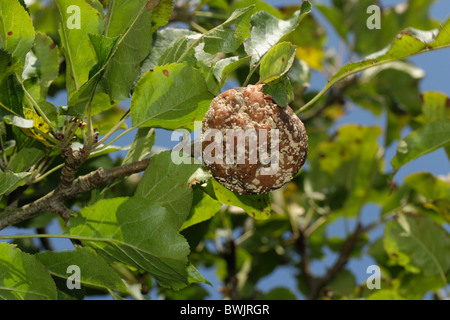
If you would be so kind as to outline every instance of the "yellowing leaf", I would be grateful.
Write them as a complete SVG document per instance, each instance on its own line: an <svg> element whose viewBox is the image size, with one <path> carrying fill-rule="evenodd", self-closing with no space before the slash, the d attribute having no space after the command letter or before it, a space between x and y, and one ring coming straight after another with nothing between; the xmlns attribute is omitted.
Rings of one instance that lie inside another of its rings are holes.
<svg viewBox="0 0 450 320"><path fill-rule="evenodd" d="M43 132L43 133L47 133L51 130L50 129L49 125L45 122L43 118L41 117L31 109L24 109L23 112L24 112L24 116L26 119L33 120L33 128L35 128ZM25 129L21 128L24 133L29 136L43 142L46 142L46 138L43 137L40 133L33 129Z"/></svg>
<svg viewBox="0 0 450 320"><path fill-rule="evenodd" d="M324 52L321 48L309 47L298 47L297 49L296 56L297 58L302 60L306 62L311 68L321 71L323 70L322 62L324 58L325 54Z"/></svg>

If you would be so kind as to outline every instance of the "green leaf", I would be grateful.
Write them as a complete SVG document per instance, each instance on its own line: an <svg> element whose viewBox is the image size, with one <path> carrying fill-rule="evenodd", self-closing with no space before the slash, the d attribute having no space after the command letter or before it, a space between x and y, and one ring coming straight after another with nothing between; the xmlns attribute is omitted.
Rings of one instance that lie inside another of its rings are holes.
<svg viewBox="0 0 450 320"><path fill-rule="evenodd" d="M105 146L101 143L95 150L90 152L88 159L90 159L111 153L117 152L120 151L128 150L128 146L123 147L114 145L109 145ZM79 150L80 149L84 146L80 143L74 142L71 147L75 149L76 144Z"/></svg>
<svg viewBox="0 0 450 320"><path fill-rule="evenodd" d="M223 87L226 81L234 71L250 60L250 56L242 58L238 56L228 57L229 58L222 59L215 63L213 69L213 73L215 77L219 83L219 88Z"/></svg>
<svg viewBox="0 0 450 320"><path fill-rule="evenodd" d="M173 218L179 229L187 217L191 208L193 196L193 192L189 185L189 179L192 175L201 165L192 163L193 159L185 155L180 156L180 160L185 162L176 165L172 159L173 155L179 157L170 151L164 151L153 157L152 161L145 171L135 193L137 197L145 198L154 203L165 207L167 211Z"/></svg>
<svg viewBox="0 0 450 320"><path fill-rule="evenodd" d="M124 100L129 98L130 91L139 73L140 65L150 52L152 41L151 31L152 11L155 7L157 1L137 0L114 0L109 3L109 10L106 17L105 36L112 37L120 36L120 42L116 53L112 59L106 70L103 83L107 92L113 100Z"/></svg>
<svg viewBox="0 0 450 320"><path fill-rule="evenodd" d="M361 79L362 85L354 87L354 95L359 98L363 105L369 103L374 100L380 103L370 108L375 114L379 114L385 106L389 110L397 111L396 117L399 112L401 112L417 116L421 111L420 90L418 84L421 79L425 76L425 72L421 69L407 62L401 61L393 61L364 71L361 75Z"/></svg>
<svg viewBox="0 0 450 320"><path fill-rule="evenodd" d="M426 198L431 200L446 199L450 201L450 184L440 179L435 177L429 173L424 172L422 173L417 173L409 175L405 179L405 183L418 192L425 196Z"/></svg>
<svg viewBox="0 0 450 320"><path fill-rule="evenodd" d="M27 172L16 173L10 172L0 172L0 195L6 194L7 195L11 192L15 190L17 188L24 185L28 179L29 176L31 176L31 173Z"/></svg>
<svg viewBox="0 0 450 320"><path fill-rule="evenodd" d="M247 40L244 45L246 53L252 57L252 65L255 64L274 46L286 35L295 30L306 14L310 13L311 9L311 4L307 1L302 3L301 10L296 11L290 19L284 20L279 19L264 11L260 11L254 14L251 19L252 28L251 31L251 35Z"/></svg>
<svg viewBox="0 0 450 320"><path fill-rule="evenodd" d="M145 127L147 128L140 128L137 130L135 138L133 142L130 147L130 149L123 161L123 165L124 164L135 162L141 160L150 154L153 145L156 137L154 128Z"/></svg>
<svg viewBox="0 0 450 320"><path fill-rule="evenodd" d="M26 56L23 70L22 75L22 80L24 81L30 79L34 77L37 77L37 69L39 64L35 55L32 51L29 51Z"/></svg>
<svg viewBox="0 0 450 320"><path fill-rule="evenodd" d="M347 216L355 216L366 201L372 200L371 196L377 196L377 191L373 186L375 178L382 171L382 163L379 158L379 148L377 140L381 133L380 127L364 127L352 124L340 126L335 139L327 141L323 141L316 146L316 151L310 159L313 164L313 173L319 176L312 175L311 179L315 190L320 190L329 189L331 185L335 185L335 192L328 194L327 199L333 211L333 215L328 219L333 219L337 217L341 214Z"/></svg>
<svg viewBox="0 0 450 320"><path fill-rule="evenodd" d="M281 77L287 73L291 67L295 58L296 48L295 46L288 42L281 42L270 49L261 61L260 70L260 81L268 83Z"/></svg>
<svg viewBox="0 0 450 320"><path fill-rule="evenodd" d="M429 91L421 94L422 104L422 112L425 118L428 122L444 119L450 120L450 98L446 94L439 92L433 91Z"/></svg>
<svg viewBox="0 0 450 320"><path fill-rule="evenodd" d="M399 289L399 294L409 300L417 300L424 299L425 294L431 291L435 292L442 288L442 279L439 277L423 277L422 275L412 274L407 274L402 277L402 281L401 285Z"/></svg>
<svg viewBox="0 0 450 320"><path fill-rule="evenodd" d="M368 68L373 65L377 65L395 60L400 60L416 54L443 47L450 46L450 39L445 39L446 42L439 40L438 42L438 35L450 32L450 20L448 20L440 30L425 31L409 28L400 33L390 45L384 49L367 57L362 61L346 65L339 70L330 80L332 82L338 77L346 73L353 73Z"/></svg>
<svg viewBox="0 0 450 320"><path fill-rule="evenodd" d="M298 111L300 112L306 110L326 92L332 86L339 81L348 76L369 68L393 61L405 59L411 56L421 53L450 46L450 19L447 19L438 30L424 31L411 28L406 29L396 36L392 43L385 48L375 53L368 56L361 61L345 65L329 79L325 87L311 100Z"/></svg>
<svg viewBox="0 0 450 320"><path fill-rule="evenodd" d="M22 108L22 104L24 95L24 91L22 86L18 81L16 76L14 73L19 70L19 63L17 59L11 56L11 54L7 52L0 48L0 117L8 114L23 115Z"/></svg>
<svg viewBox="0 0 450 320"><path fill-rule="evenodd" d="M12 171L17 173L26 171L43 159L47 153L43 145L35 140L29 140L25 146L17 153L15 155L12 159L9 164L9 169Z"/></svg>
<svg viewBox="0 0 450 320"><path fill-rule="evenodd" d="M73 116L82 118L89 106L96 106L95 113L91 111L91 115L104 111L114 105L108 98L105 104L99 102L99 100L95 100L95 98L99 98L100 92L96 95L97 88L105 72L107 66L116 52L119 39L119 36L115 37L107 37L95 34L89 34L89 38L94 49L95 50L98 62L90 71L89 76L89 80L84 84L81 87L76 93L71 96L69 100L67 113ZM100 104L102 107L98 108Z"/></svg>
<svg viewBox="0 0 450 320"><path fill-rule="evenodd" d="M423 208L430 209L440 214L446 221L450 222L450 183L436 177L429 173L421 173L411 174L405 178L405 183L412 189L424 196L426 198L422 202ZM438 219L434 221L441 223Z"/></svg>
<svg viewBox="0 0 450 320"><path fill-rule="evenodd" d="M203 35L202 39L204 43L204 51L213 54L220 52L228 53L234 51L241 45L244 40L250 36L250 20L254 7L253 5L248 7L235 10L227 20L223 23L210 30Z"/></svg>
<svg viewBox="0 0 450 320"><path fill-rule="evenodd" d="M184 36L192 36L196 35L201 36L201 34L190 30L185 29L171 28L165 28L162 30L158 30L154 36L151 52L142 64L140 75L141 76L158 65L160 60L162 60L164 52L169 48L173 47L174 43L180 38Z"/></svg>
<svg viewBox="0 0 450 320"><path fill-rule="evenodd" d="M193 196L192 207L188 217L184 222L180 229L180 231L185 229L191 226L207 220L211 218L219 211L221 207L221 203L211 197L199 189L194 189Z"/></svg>
<svg viewBox="0 0 450 320"><path fill-rule="evenodd" d="M169 21L171 16L173 7L174 5L174 1L172 0L160 0L158 5L153 9L152 28L152 33L153 33L158 29L168 24Z"/></svg>
<svg viewBox="0 0 450 320"><path fill-rule="evenodd" d="M0 247L0 300L55 300L57 297L56 286L49 274L43 265L32 255L22 252L13 245L1 242Z"/></svg>
<svg viewBox="0 0 450 320"><path fill-rule="evenodd" d="M241 0L237 1L234 1L230 9L233 11L239 8L249 7L247 6L253 5L255 6L254 11L255 12L261 11L265 11L276 17L280 19L283 17L283 14L276 8L272 6L268 3L264 1L258 0Z"/></svg>
<svg viewBox="0 0 450 320"><path fill-rule="evenodd" d="M229 190L220 184L214 179L212 177L211 181L214 191L217 200L226 205L231 206L236 206L241 208L250 216L258 220L262 220L270 218L271 207L270 202L270 194L252 195L240 195L233 192Z"/></svg>
<svg viewBox="0 0 450 320"><path fill-rule="evenodd" d="M282 107L286 107L289 102L293 100L293 95L291 83L289 77L282 77L264 85L263 90L264 93L271 95L273 99L278 105Z"/></svg>
<svg viewBox="0 0 450 320"><path fill-rule="evenodd" d="M22 64L24 63L26 54L31 50L35 37L35 33L32 21L26 10L22 7L18 1L14 0L6 1L0 1L0 48L5 49L18 59Z"/></svg>
<svg viewBox="0 0 450 320"><path fill-rule="evenodd" d="M415 159L423 155L431 152L441 147L446 146L450 143L450 121L444 119L431 122L426 124L422 127L412 132L399 142L396 155L394 157L391 162L394 169L397 170L410 161Z"/></svg>
<svg viewBox="0 0 450 320"><path fill-rule="evenodd" d="M0 83L2 83L11 75L20 70L20 67L17 59L12 56L9 52L4 49L0 48Z"/></svg>
<svg viewBox="0 0 450 320"><path fill-rule="evenodd" d="M292 291L287 288L281 287L277 287L272 289L268 292L263 295L260 299L263 300L297 300L296 296L295 295Z"/></svg>
<svg viewBox="0 0 450 320"><path fill-rule="evenodd" d="M148 126L155 127L159 127L171 130L183 127L192 129L196 120L201 121L213 97L209 92L202 73L196 69L184 64L170 64L163 66L158 66L148 72L138 81L130 104L131 114L131 119L134 126L144 127Z"/></svg>
<svg viewBox="0 0 450 320"><path fill-rule="evenodd" d="M120 36L108 37L103 35L93 34L89 34L89 38L94 49L97 57L97 63L90 71L89 78L92 79L97 74L101 72L112 57L115 54Z"/></svg>
<svg viewBox="0 0 450 320"><path fill-rule="evenodd" d="M437 276L441 277L443 286L447 286L446 274L450 269L450 255L444 253L450 252L450 238L448 233L440 227L431 219L425 216L417 216L409 214L401 214L397 219L389 222L386 225L383 242L386 251L392 260L404 267L409 271L415 273L420 273L426 277L432 277Z"/></svg>
<svg viewBox="0 0 450 320"><path fill-rule="evenodd" d="M327 286L331 292L335 295L342 296L348 296L352 294L354 290L357 285L356 284L355 276L349 271L345 269L341 271L340 271Z"/></svg>
<svg viewBox="0 0 450 320"><path fill-rule="evenodd" d="M212 286L212 284L203 277L193 264L189 262L186 268L186 272L187 270L189 284L201 282L208 284Z"/></svg>
<svg viewBox="0 0 450 320"><path fill-rule="evenodd" d="M103 30L103 23L101 15L96 9L92 7L84 0L56 0L61 20L59 30L61 41L61 48L66 60L66 85L69 98L75 92L79 90L83 84L87 82L89 78L89 73L91 69L97 62L97 57L90 40L89 34L101 34ZM77 16L77 12L68 10L73 4L79 8L80 17ZM76 25L71 23L77 22L77 18L79 18L80 26L79 30Z"/></svg>
<svg viewBox="0 0 450 320"><path fill-rule="evenodd" d="M80 268L80 282L82 286L86 286L98 289L107 289L121 293L126 294L127 290L124 282L112 267L101 257L95 253L95 251L87 247L83 247L70 251L62 251L58 252L48 251L36 254L36 258L44 265L52 276L66 280L73 274L67 272L69 266L74 265Z"/></svg>
<svg viewBox="0 0 450 320"><path fill-rule="evenodd" d="M97 93L94 97L94 99L91 105L92 109L92 113L95 114L92 118L93 127L99 132L99 135L103 135L108 133L122 118L126 112L120 105L116 105L103 111L98 113L97 107L94 103L98 94L98 90ZM123 123L118 130L128 128L126 123ZM108 101L109 101L109 97L106 97Z"/></svg>
<svg viewBox="0 0 450 320"><path fill-rule="evenodd" d="M57 77L59 73L59 56L56 44L53 41L50 37L43 33L37 31L33 49L33 51L39 63L39 66L37 70L38 74L39 83L40 91L40 97L39 101L44 100L47 95L48 90L51 84Z"/></svg>
<svg viewBox="0 0 450 320"><path fill-rule="evenodd" d="M161 286L177 290L185 287L188 283L186 268L189 251L189 247L186 241L178 232L178 225L175 218L166 212L164 208L147 199L136 197L132 198L116 198L105 200L101 200L92 206L82 208L79 216L70 218L68 225L68 236L78 238L104 256L146 271L153 275Z"/></svg>
<svg viewBox="0 0 450 320"><path fill-rule="evenodd" d="M411 0L404 7L396 6L381 6L380 15L371 11L366 12L369 7L375 3L370 0L360 0L351 5L347 5L344 1L340 1L333 0L333 7L328 7L318 4L317 7L333 26L342 38L349 46L353 47L356 52L364 55L379 49L385 47L398 32L406 27L413 27L426 30L430 30L437 27L437 22L429 17L431 7L435 1L421 0ZM367 23L373 20L374 17L379 18L381 25L381 29L369 29Z"/></svg>
<svg viewBox="0 0 450 320"><path fill-rule="evenodd" d="M384 289L382 290L378 290L373 293L367 297L367 300L404 300L404 298L399 295L399 293L394 290Z"/></svg>
<svg viewBox="0 0 450 320"><path fill-rule="evenodd" d="M197 62L195 55L195 51L190 49L192 44L202 35L198 34L186 34L181 36L162 53L158 62L158 65L163 65L171 63L180 62L184 62L189 65L194 66Z"/></svg>

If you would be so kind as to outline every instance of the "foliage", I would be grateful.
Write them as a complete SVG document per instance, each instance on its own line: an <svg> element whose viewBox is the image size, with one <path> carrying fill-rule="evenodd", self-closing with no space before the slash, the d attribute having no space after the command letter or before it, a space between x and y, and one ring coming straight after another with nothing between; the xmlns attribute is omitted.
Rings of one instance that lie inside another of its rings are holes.
<svg viewBox="0 0 450 320"><path fill-rule="evenodd" d="M202 269L215 268L224 299L421 299L430 291L438 298L450 279L450 179L423 172L411 174L399 183L394 183L395 174L408 162L443 147L450 158L450 99L443 92L420 92L419 84L424 72L406 60L409 56L450 46L450 20L437 22L427 16L431 1L410 0L403 10L382 8L382 29L368 30L366 9L374 1L333 1L331 6L304 1L301 5L276 8L262 1L187 1L174 4L172 0L58 0L27 5L18 0L0 0L0 142L1 146L0 199L0 292L0 299L84 299L93 294L109 294L114 298L150 298L150 291L168 299L207 299L212 280L201 275ZM236 195L216 182L193 155L179 154L180 164L174 163L171 150L156 153L153 145L160 129L196 132L195 121L201 121L213 97L230 84L240 86L264 82L264 89L283 107L289 104L304 122L310 139L307 165L284 187L269 194L249 196ZM346 266L354 257L370 257L382 270L381 289L369 290ZM332 129L345 112L348 101L386 119L386 128L348 124ZM339 66L340 57L325 50L327 34L317 18L319 12L329 21L357 61ZM257 286L282 265L296 270L294 290L279 286L265 293ZM326 231L341 219L356 226L341 237L331 237ZM330 251L338 256L324 275L315 274L312 263L326 258ZM322 72L329 81L319 93L308 88L312 72ZM66 269L73 264L81 269L81 289L67 289L72 276ZM372 204L380 210L380 216L369 224L362 220L362 212ZM52 248L52 239L71 239L74 249L61 251ZM397 143L398 147L389 170L385 149ZM47 227L56 221L63 231L59 234L48 234ZM66 105L53 105L60 92L67 95ZM128 137L131 144L127 147L113 145L121 137ZM369 232L381 226L384 235L374 239ZM411 132L405 136L400 133L407 127Z"/></svg>

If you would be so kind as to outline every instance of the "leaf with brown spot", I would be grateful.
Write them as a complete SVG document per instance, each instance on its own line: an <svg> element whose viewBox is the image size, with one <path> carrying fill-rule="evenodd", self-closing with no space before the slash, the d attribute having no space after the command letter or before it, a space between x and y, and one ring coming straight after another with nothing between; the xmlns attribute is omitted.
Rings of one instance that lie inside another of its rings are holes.
<svg viewBox="0 0 450 320"><path fill-rule="evenodd" d="M185 64L168 64L164 66L156 66L153 72L147 72L137 83L131 102L131 118L133 125L141 127L158 127L166 129L173 130L180 128L194 129L194 125L191 121L192 118L202 118L206 112L213 97L209 91L203 75L199 70Z"/></svg>

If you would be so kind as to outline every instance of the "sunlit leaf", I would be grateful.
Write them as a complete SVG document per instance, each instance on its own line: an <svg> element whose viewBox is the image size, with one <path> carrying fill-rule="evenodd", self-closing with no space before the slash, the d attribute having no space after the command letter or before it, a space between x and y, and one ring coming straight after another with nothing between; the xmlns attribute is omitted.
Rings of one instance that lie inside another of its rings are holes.
<svg viewBox="0 0 450 320"><path fill-rule="evenodd" d="M137 130L135 138L133 142L130 147L130 149L123 161L123 164L130 163L141 160L150 154L153 145L156 137L154 129L146 127L147 128L141 128Z"/></svg>
<svg viewBox="0 0 450 320"><path fill-rule="evenodd" d="M239 8L244 8L249 6L254 5L254 12L263 11L265 11L269 13L277 18L282 19L283 17L282 13L276 8L272 6L267 2L260 0L238 0L240 1L235 1L232 3L231 10L235 10Z"/></svg>
<svg viewBox="0 0 450 320"><path fill-rule="evenodd" d="M241 208L250 216L256 219L269 219L271 210L270 196L269 194L255 195L240 195L233 192L229 190L220 184L214 179L211 179L212 186L213 186L215 195L219 201L223 204L230 206L236 206Z"/></svg>
<svg viewBox="0 0 450 320"><path fill-rule="evenodd" d="M131 100L131 118L133 125L141 127L148 126L165 128L166 129L174 129L185 127L192 129L196 120L201 121L213 97L209 92L203 76L200 71L185 64L169 64L164 66L158 66L146 73L139 81L136 86L135 91Z"/></svg>
<svg viewBox="0 0 450 320"><path fill-rule="evenodd" d="M192 175L200 166L199 164L194 164L191 158L185 155L176 155L170 151L165 151L154 156L151 163L145 171L136 191L135 196L146 198L156 204L166 207L168 213L173 216L173 220L177 222L177 226L180 228L190 212L193 196L192 190L189 184L188 180ZM172 160L172 156L180 157L179 161L184 161L184 163L177 164Z"/></svg>
<svg viewBox="0 0 450 320"><path fill-rule="evenodd" d="M0 300L54 300L57 298L56 285L43 265L32 255L22 252L13 245L1 242L0 247Z"/></svg>
<svg viewBox="0 0 450 320"><path fill-rule="evenodd" d="M194 37L199 36L202 34L186 29L172 28L168 27L157 31L154 35L154 39L150 53L143 63L140 72L140 76L142 76L151 69L152 69L158 65L160 60L164 59L163 54L167 50L172 47L177 40L184 36L189 37Z"/></svg>
<svg viewBox="0 0 450 320"><path fill-rule="evenodd" d="M281 287L277 287L272 289L268 292L263 295L260 299L263 300L297 300L296 296L295 295L292 291L287 288Z"/></svg>
<svg viewBox="0 0 450 320"><path fill-rule="evenodd" d="M195 41L201 36L197 34L187 34L179 37L174 43L167 47L167 48L160 57L157 65L165 65L171 63L179 62L183 62L194 67L197 61L195 57L195 50L188 50Z"/></svg>
<svg viewBox="0 0 450 320"><path fill-rule="evenodd" d="M367 300L403 300L406 299L399 295L399 293L394 290L384 289L382 290L378 290L374 292L367 297Z"/></svg>
<svg viewBox="0 0 450 320"><path fill-rule="evenodd" d="M282 107L286 107L291 100L293 100L293 95L291 83L288 77L284 76L264 85L263 92L271 96L275 103Z"/></svg>
<svg viewBox="0 0 450 320"><path fill-rule="evenodd" d="M112 0L109 4L109 10L106 17L105 34L108 37L115 37L120 36L120 40L117 51L105 71L103 82L106 92L110 95L113 100L124 100L129 98L130 91L139 73L140 65L150 52L152 41L151 31L152 13L158 1L136 0ZM166 6L166 1L162 1L161 6ZM163 22L158 22L159 26Z"/></svg>
<svg viewBox="0 0 450 320"><path fill-rule="evenodd" d="M103 22L101 18L101 14L84 0L57 0L56 2L60 16L60 25L59 32L61 39L61 48L66 60L67 71L66 72L66 86L70 97L77 90L88 80L91 68L97 63L97 59L95 51L90 42L89 34L100 34L103 30ZM79 17L77 12L69 9L79 8ZM80 28L77 28L77 22L80 22Z"/></svg>
<svg viewBox="0 0 450 320"><path fill-rule="evenodd" d="M0 172L0 195L6 194L7 195L18 187L24 185L31 174L32 173L24 172L20 173L6 172Z"/></svg>
<svg viewBox="0 0 450 320"><path fill-rule="evenodd" d="M423 216L419 216L402 214L395 220L387 223L384 235L384 247L391 259L411 272L415 273L419 273L426 277L431 277L440 276L442 281L441 286L447 285L446 274L450 268L450 256L443 252L450 252L450 238L448 233L440 227L430 218Z"/></svg>
<svg viewBox="0 0 450 320"><path fill-rule="evenodd" d="M284 20L279 19L264 11L259 11L252 16L251 22L252 26L251 31L251 35L247 40L244 45L246 53L252 57L252 64L256 63L275 45L286 35L293 31L304 17L307 14L311 11L311 4L307 1L302 4L301 10L294 13L290 19Z"/></svg>
<svg viewBox="0 0 450 320"><path fill-rule="evenodd" d="M80 270L80 279L79 279L81 286L86 286L98 289L108 289L126 294L127 290L124 282L111 266L101 257L96 254L91 248L82 247L71 251L61 251L57 252L47 251L37 254L36 257L47 269L51 275L65 281L73 274L68 271L69 266L76 265Z"/></svg>
<svg viewBox="0 0 450 320"><path fill-rule="evenodd" d="M22 115L22 103L24 95L23 89L14 73L20 70L20 62L8 52L0 48L0 115L7 115L9 114Z"/></svg>
<svg viewBox="0 0 450 320"><path fill-rule="evenodd" d="M424 207L435 211L442 215L442 216L446 221L450 221L450 184L442 179L436 177L429 173L417 173L409 175L405 178L405 182L411 189L416 191L426 198L423 203Z"/></svg>
<svg viewBox="0 0 450 320"><path fill-rule="evenodd" d="M40 90L40 97L39 101L44 100L47 94L48 89L53 81L56 79L59 73L59 57L58 50L56 45L50 37L42 33L37 32L33 49L36 57L39 62L38 74Z"/></svg>
<svg viewBox="0 0 450 320"><path fill-rule="evenodd" d="M221 203L216 200L211 198L210 196L198 189L194 189L192 207L190 212L186 220L181 227L180 230L182 230L191 226L207 220L214 216L221 208Z"/></svg>
<svg viewBox="0 0 450 320"><path fill-rule="evenodd" d="M226 53L232 52L238 48L246 38L250 36L250 20L254 5L249 7L236 9L224 23L210 30L203 35L202 40L204 43L204 50L209 53L225 52Z"/></svg>
<svg viewBox="0 0 450 320"><path fill-rule="evenodd" d="M336 73L328 79L327 83L323 89L310 101L306 105L302 107L301 111L305 110L325 93L331 87L339 81L348 76L366 69L389 62L404 59L417 54L450 46L450 18L443 23L439 29L428 31L424 31L411 28L406 29L396 36L392 43L385 48L368 56L363 60L345 65Z"/></svg>
<svg viewBox="0 0 450 320"><path fill-rule="evenodd" d="M35 32L32 21L26 10L22 7L18 1L14 0L12 1L0 1L0 48L5 49L15 57L22 63L24 62L26 54L32 47L35 36Z"/></svg>
<svg viewBox="0 0 450 320"><path fill-rule="evenodd" d="M160 28L164 26L169 22L174 4L174 0L160 0L156 7L153 10L152 15L152 32L153 32ZM157 1L153 1L154 3Z"/></svg>
<svg viewBox="0 0 450 320"><path fill-rule="evenodd" d="M447 146L450 142L450 121L444 119L431 122L426 124L422 127L412 132L399 142L396 155L394 157L391 162L394 169L397 170L410 161L415 159L425 154L432 152L440 147Z"/></svg>
<svg viewBox="0 0 450 320"><path fill-rule="evenodd" d="M429 91L421 94L422 106L423 119L420 119L420 121L425 122L429 122L444 119L450 120L450 98L445 94L441 92L433 91Z"/></svg>
<svg viewBox="0 0 450 320"><path fill-rule="evenodd" d="M91 111L91 115L104 111L113 106L109 97L107 99L104 104L99 102L99 96L101 92L96 95L97 88L109 63L116 52L119 39L119 37L106 37L101 35L91 34L90 33L89 38L97 56L97 63L90 71L89 76L89 80L80 87L78 91L71 96L69 100L68 109L67 113L73 116L79 117L83 117L89 106L95 106L95 112Z"/></svg>
<svg viewBox="0 0 450 320"><path fill-rule="evenodd" d="M167 213L163 207L153 204L150 200L135 197L130 199L126 198L117 198L98 201L95 205L83 208L79 216L71 218L68 225L68 235L84 240L85 244L91 246L102 255L110 259L118 261L149 272L157 279L160 285L177 289L185 287L188 283L186 270L187 258L190 249L185 239L178 233L174 217Z"/></svg>
<svg viewBox="0 0 450 320"><path fill-rule="evenodd" d="M9 164L9 169L17 173L26 171L43 159L47 152L42 144L36 140L32 140L27 142L23 148L12 158Z"/></svg>
<svg viewBox="0 0 450 320"><path fill-rule="evenodd" d="M221 88L232 73L238 68L249 61L250 57L239 58L238 56L229 57L224 59L219 60L213 67L213 72L215 77L219 83L219 88Z"/></svg>
<svg viewBox="0 0 450 320"><path fill-rule="evenodd" d="M296 50L295 46L288 42L281 42L270 49L261 61L260 68L260 81L263 81L267 83L272 81L282 76L287 73L292 65L295 58L295 54Z"/></svg>

